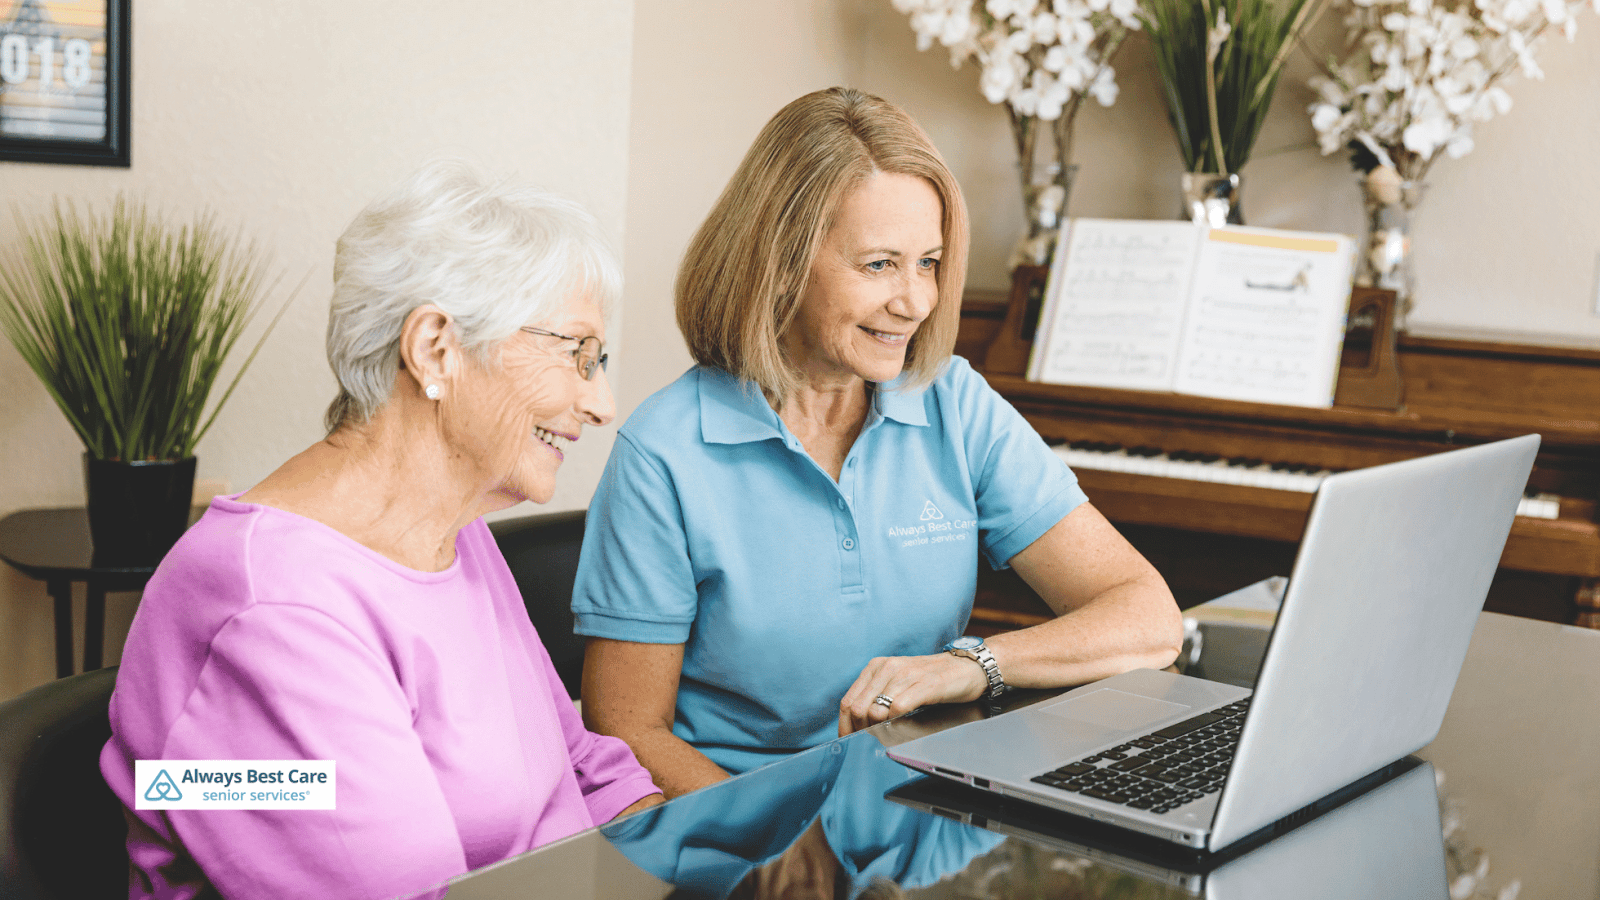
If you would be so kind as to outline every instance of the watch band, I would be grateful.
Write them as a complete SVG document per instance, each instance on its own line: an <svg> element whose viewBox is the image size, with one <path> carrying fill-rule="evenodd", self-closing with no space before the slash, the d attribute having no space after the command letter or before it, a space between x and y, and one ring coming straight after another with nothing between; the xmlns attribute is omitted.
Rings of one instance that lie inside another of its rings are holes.
<svg viewBox="0 0 1600 900"><path fill-rule="evenodd" d="M978 663L984 671L988 687L986 695L992 699L997 699L1009 689L1002 676L997 662L985 643L980 640L975 647L968 649L952 647L946 649L953 655L970 659Z"/></svg>

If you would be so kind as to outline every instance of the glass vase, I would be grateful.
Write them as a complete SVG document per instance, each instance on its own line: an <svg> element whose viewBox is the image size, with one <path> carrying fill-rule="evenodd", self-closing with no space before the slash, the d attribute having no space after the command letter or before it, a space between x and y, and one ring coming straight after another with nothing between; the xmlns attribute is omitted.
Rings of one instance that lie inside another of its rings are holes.
<svg viewBox="0 0 1600 900"><path fill-rule="evenodd" d="M1415 275L1411 236L1413 218L1425 192L1425 184L1387 176L1379 169L1360 179L1366 225L1365 236L1358 255L1355 285L1396 291L1395 317L1396 330L1403 330L1413 303L1415 287Z"/></svg>
<svg viewBox="0 0 1600 900"><path fill-rule="evenodd" d="M1057 160L1032 166L1029 172L1019 165L1026 223L1026 231L1013 250L1008 268L1014 270L1019 266L1048 266L1058 241L1062 224L1065 220L1067 203L1078 165L1061 165Z"/></svg>
<svg viewBox="0 0 1600 900"><path fill-rule="evenodd" d="M1183 216L1198 224L1214 227L1243 224L1240 205L1241 178L1238 174L1197 173L1187 172L1182 175Z"/></svg>

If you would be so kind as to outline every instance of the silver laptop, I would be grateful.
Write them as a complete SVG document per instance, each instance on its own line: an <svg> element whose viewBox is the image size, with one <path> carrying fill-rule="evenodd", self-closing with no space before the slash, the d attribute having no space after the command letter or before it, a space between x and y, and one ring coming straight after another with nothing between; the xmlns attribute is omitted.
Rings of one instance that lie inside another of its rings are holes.
<svg viewBox="0 0 1600 900"><path fill-rule="evenodd" d="M1317 800L1427 745L1437 734L1539 446L1537 434L1329 476L1315 496L1297 558L1253 693L1248 689L1154 670L1136 670L1074 689L1052 700L910 741L888 750L889 756L913 768L1201 850L1219 850L1265 828L1292 826Z"/></svg>
<svg viewBox="0 0 1600 900"><path fill-rule="evenodd" d="M1364 786L1335 808L1264 844L1246 843L1241 851L1197 857L1146 850L1111 840L1102 830L1048 821L1005 800L987 802L965 789L919 780L891 791L886 798L905 806L1026 841L1168 890L1151 892L1167 898L1179 890L1188 895L1214 900L1391 898L1395 900L1446 900L1448 896L1446 858L1435 771L1429 763L1412 760L1401 763L1399 770ZM1131 896L1139 889L1124 885Z"/></svg>

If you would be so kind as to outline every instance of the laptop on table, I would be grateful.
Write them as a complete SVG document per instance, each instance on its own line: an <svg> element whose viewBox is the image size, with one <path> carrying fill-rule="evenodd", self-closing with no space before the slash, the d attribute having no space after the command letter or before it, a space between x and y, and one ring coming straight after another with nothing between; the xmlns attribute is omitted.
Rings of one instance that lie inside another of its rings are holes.
<svg viewBox="0 0 1600 900"><path fill-rule="evenodd" d="M910 741L887 751L893 759L919 770L1203 851L1216 851L1264 829L1292 827L1329 795L1425 746L1436 737L1540 444L1537 434L1329 476L1314 497L1301 546L1253 691L1162 671L1137 670L1077 688L1049 701Z"/></svg>
<svg viewBox="0 0 1600 900"><path fill-rule="evenodd" d="M1016 838L1108 871L1130 876L1141 884L1164 887L1207 900L1256 900L1277 897L1299 900L1365 898L1448 900L1447 867L1435 772L1431 765L1413 758L1400 763L1394 772L1357 782L1359 789L1338 805L1288 833L1258 844L1254 841L1237 842L1224 852L1197 856L1165 844L1160 848L1140 845L1107 828L939 779L919 779L890 791L885 799L928 813ZM1175 891L1156 891L1165 898ZM1053 869L1060 861L1045 861Z"/></svg>

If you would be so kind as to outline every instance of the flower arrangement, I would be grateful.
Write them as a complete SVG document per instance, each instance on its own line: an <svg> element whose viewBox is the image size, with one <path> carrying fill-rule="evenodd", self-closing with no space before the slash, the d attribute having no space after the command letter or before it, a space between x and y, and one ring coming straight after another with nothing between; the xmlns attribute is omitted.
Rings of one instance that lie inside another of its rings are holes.
<svg viewBox="0 0 1600 900"><path fill-rule="evenodd" d="M1329 61L1324 74L1312 79L1320 98L1308 109L1324 156L1348 148L1354 168L1361 173L1367 240L1358 260L1355 284L1396 290L1402 321L1414 302L1415 278L1411 249L1411 218L1424 193L1423 179L1440 156L1459 158L1474 149L1473 125L1509 111L1512 100L1501 84L1517 72L1534 79L1543 75L1532 54L1536 40L1554 28L1573 38L1576 12L1586 4L1600 11L1600 0L1351 0L1346 20L1349 36L1344 59Z"/></svg>
<svg viewBox="0 0 1600 900"><path fill-rule="evenodd" d="M1169 115L1187 172L1233 175L1248 161L1288 55L1324 5L1320 0L1145 0L1140 17L1152 44Z"/></svg>
<svg viewBox="0 0 1600 900"><path fill-rule="evenodd" d="M1473 125L1509 111L1512 100L1501 83L1514 73L1543 78L1532 52L1537 38L1554 28L1573 38L1577 11L1588 4L1600 12L1600 0L1352 0L1346 21L1350 35L1344 60L1331 60L1324 74L1311 81L1320 98L1309 109L1323 155L1349 148L1354 167L1396 192L1401 182L1420 183L1440 153L1456 159L1473 150Z"/></svg>
<svg viewBox="0 0 1600 900"><path fill-rule="evenodd" d="M1018 247L1011 263L1046 264L1071 186L1073 125L1085 95L1106 107L1113 104L1119 92L1110 62L1129 31L1140 27L1137 0L891 0L896 10L909 16L920 50L927 50L936 42L948 49L954 68L973 58L983 67L979 86L989 103L1005 105L1010 118L1030 230ZM1040 123L1046 124L1056 152L1044 166L1044 178L1035 178L1035 155Z"/></svg>

